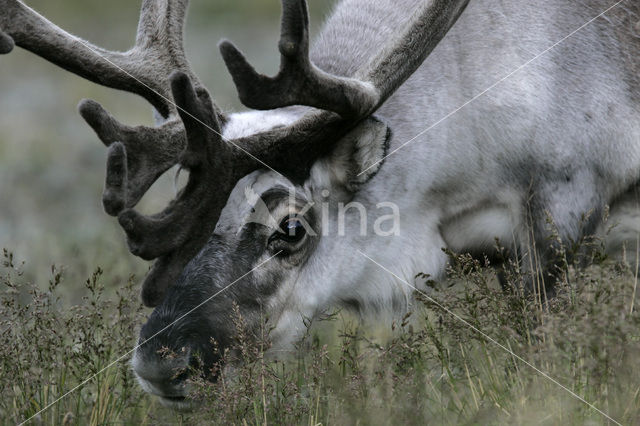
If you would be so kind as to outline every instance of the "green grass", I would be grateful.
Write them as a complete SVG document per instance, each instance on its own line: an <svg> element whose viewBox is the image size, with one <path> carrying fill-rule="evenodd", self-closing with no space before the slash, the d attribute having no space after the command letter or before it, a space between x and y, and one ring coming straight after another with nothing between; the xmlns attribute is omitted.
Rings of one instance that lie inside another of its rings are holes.
<svg viewBox="0 0 640 426"><path fill-rule="evenodd" d="M640 315L633 301L637 286L636 263L602 258L587 268L570 267L560 284L559 296L546 303L517 291L523 277L517 270L508 276L514 290L504 292L497 284L494 270L467 256L454 256L446 285L436 285L428 297L418 295L411 313L394 321L359 320L345 312L332 313L313 325L295 352L278 360L263 356L264 341L250 344L240 318L235 319L239 334L236 350L244 362L231 372L225 370L216 384L194 380L195 398L202 402L192 412L178 413L162 407L138 388L128 365L129 356L101 371L132 348L145 313L138 301L135 280L123 281L113 297L106 297L101 283L108 280L109 270L96 269L85 281L82 302L69 307L57 292L68 283L58 268L52 268L49 283L31 284L25 280L18 262L6 251L0 291L0 418L8 425L29 418L49 404L54 405L36 416L38 424L176 423L181 424L425 424L612 424L607 418L574 395L579 396L622 424L637 424L640 420ZM56 403L57 399L92 375L91 380ZM539 372L561 383L567 391ZM461 318L482 332L473 331Z"/></svg>

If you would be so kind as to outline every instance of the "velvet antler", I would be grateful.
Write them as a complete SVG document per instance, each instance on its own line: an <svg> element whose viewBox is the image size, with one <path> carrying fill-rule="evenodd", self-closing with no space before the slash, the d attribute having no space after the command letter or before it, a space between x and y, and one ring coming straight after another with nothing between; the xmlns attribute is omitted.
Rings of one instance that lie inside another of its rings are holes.
<svg viewBox="0 0 640 426"><path fill-rule="evenodd" d="M309 59L309 21L306 0L282 0L283 13L279 49L281 56L280 72L272 78L257 73L244 56L230 41L220 42L221 53L237 87L240 99L247 107L263 110L292 105L306 105L335 112L346 118L365 115L377 104L378 96L374 86L369 83L355 79L331 75L317 68Z"/></svg>
<svg viewBox="0 0 640 426"><path fill-rule="evenodd" d="M275 129L232 141L222 138L224 118L191 70L184 54L183 29L188 0L143 0L135 46L127 52L112 52L93 45L63 31L18 0L0 0L0 53L9 53L15 44L31 51L68 70L99 84L139 94L149 101L163 118L159 127L128 126L119 122L94 101L86 100L79 104L80 113L108 147L107 171L103 201L106 212L117 217L126 234L131 253L148 260L157 259L143 284L142 299L149 307L160 303L166 290L207 241L236 182L251 171L267 166L293 177L304 178L314 161L330 151L339 138L376 110L420 65L457 19L469 0L434 0L422 2L406 26L363 67L351 76L335 76L320 70L309 59L309 23L306 0L282 0L283 8L281 39L279 45L281 56L280 72L272 78L258 74L236 47L226 40L220 44L221 52L237 86L242 102L255 109L270 109L293 105L304 105L322 109L312 110L290 126ZM188 183L166 209L154 215L145 216L132 209L161 174L177 163L190 171Z"/></svg>

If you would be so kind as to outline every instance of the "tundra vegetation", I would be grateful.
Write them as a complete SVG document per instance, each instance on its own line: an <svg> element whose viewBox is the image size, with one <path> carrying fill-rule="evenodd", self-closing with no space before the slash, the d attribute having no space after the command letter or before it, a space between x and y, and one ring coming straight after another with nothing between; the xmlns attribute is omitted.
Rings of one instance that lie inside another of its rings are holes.
<svg viewBox="0 0 640 426"><path fill-rule="evenodd" d="M130 355L103 371L111 362L129 351L144 314L133 279L120 281L115 293L104 290L113 277L109 265L94 270L81 287L66 279L64 269L51 266L49 282L31 283L23 272L30 267L5 249L3 256L0 301L0 417L3 423L13 424L29 418L50 403L54 404L32 420L37 424L268 424L387 424L436 422L440 424L612 424L608 419L532 368L538 369L624 425L640 422L640 373L637 354L640 350L640 318L637 293L638 252L629 249L619 260L597 255L586 269L570 265L555 299L547 303L517 290L525 277L515 268L508 273L509 290L501 290L494 270L487 263L464 255L453 255L446 283L434 284L428 297L418 294L410 314L396 320L363 322L346 312L331 312L315 323L293 353L273 358L263 357L269 339L250 343L244 333L242 316L234 318L238 333L233 354L245 361L231 372L224 371L216 384L194 379L194 398L201 403L188 413L169 410L138 388L129 364ZM73 285L83 297L78 304L69 304L63 296L65 287ZM527 365L458 319L463 319L532 365ZM92 375L93 379L61 400L55 401ZM564 245L570 251L578 246Z"/></svg>
<svg viewBox="0 0 640 426"><path fill-rule="evenodd" d="M168 410L139 388L129 366L130 356L101 371L134 347L140 325L149 311L140 306L137 285L146 267L128 256L117 227L103 216L98 200L103 178L104 153L90 145L95 138L80 120L69 119L69 113L81 97L95 97L131 122L150 122L143 101L91 85L17 49L9 59L2 58L0 140L0 246L6 247L0 267L0 423L15 424L31 417L50 403L54 404L31 420L36 424L212 424L301 424L493 423L608 424L609 420L442 309L447 308L622 424L640 423L640 373L638 369L640 322L637 305L638 248L628 246L618 259L596 254L583 269L571 263L559 286L558 296L550 302L524 295L517 290L526 278L516 269L509 270L506 293L498 287L495 271L484 261L453 255L447 281L434 286L429 298L418 296L409 316L362 324L347 312L329 312L312 326L296 352L272 359L262 357L269 341L248 343L244 336L242 316L234 318L238 334L234 354L246 361L231 374L224 373L216 384L197 382L195 397L203 403L186 414ZM200 54L189 56L206 83L216 80L216 100L223 105L234 105L236 94L222 65L210 48L211 42L225 35L241 42L251 56L276 69L273 47L277 39L278 3L271 0L236 1L193 2L187 45ZM42 0L28 2L62 26L102 44L125 48L132 35L139 4L122 0L111 2L79 1L69 10ZM166 179L144 203L150 212L167 202ZM560 258L584 245L600 244L596 241L565 242L559 249ZM312 18L321 18L321 6L312 1ZM88 15L105 17L103 23L82 20ZM72 393L66 394L92 375L92 379Z"/></svg>

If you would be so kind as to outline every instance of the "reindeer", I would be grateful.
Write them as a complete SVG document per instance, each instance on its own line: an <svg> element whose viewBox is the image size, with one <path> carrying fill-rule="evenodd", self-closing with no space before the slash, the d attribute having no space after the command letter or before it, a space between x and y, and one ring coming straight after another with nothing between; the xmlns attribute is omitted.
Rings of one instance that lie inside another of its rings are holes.
<svg viewBox="0 0 640 426"><path fill-rule="evenodd" d="M311 47L306 0L283 0L280 47L281 67L275 78L259 74L231 42L221 41L220 50L248 112L221 112L190 67L183 50L183 30L188 0L143 0L135 46L125 53L104 50L63 31L18 0L0 0L0 52L8 53L15 44L95 83L141 95L155 108L157 127L129 126L119 122L95 101L83 100L78 109L108 149L103 209L120 221L132 254L155 262L142 286L142 302L155 309L140 332L140 344L131 363L142 386L168 404L180 407L188 393L187 372L176 377L175 372L200 361L208 372L234 340L233 311L240 313L249 332L258 330L268 317L274 347L287 347L305 331L306 320L335 305L372 313L404 308L412 290L375 263L410 281L419 271L442 278L448 259L443 250L491 253L497 237L527 268L536 246L539 265L549 272L554 262L547 221L550 217L561 238L573 241L596 230L606 205L629 198L640 180L640 30L640 2L626 0L614 6L603 0L581 2L512 0L508 2L455 0L344 0L338 3ZM163 212L146 217L133 209L156 178L176 164L189 172L188 183ZM400 223L377 224L395 227L395 232L362 232L362 219L374 224L381 201L398 207ZM161 357L162 348L174 350L176 357ZM365 209L346 207L353 202Z"/></svg>

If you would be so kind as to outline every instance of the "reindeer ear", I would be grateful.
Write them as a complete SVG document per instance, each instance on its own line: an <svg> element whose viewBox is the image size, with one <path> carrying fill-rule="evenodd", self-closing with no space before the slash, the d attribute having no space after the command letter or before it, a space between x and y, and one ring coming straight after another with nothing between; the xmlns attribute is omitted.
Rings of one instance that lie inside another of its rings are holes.
<svg viewBox="0 0 640 426"><path fill-rule="evenodd" d="M390 128L377 118L371 116L363 121L353 130L341 139L328 159L328 164L334 183L339 183L351 192L355 192L365 183L375 176L382 166L387 152L392 133Z"/></svg>

